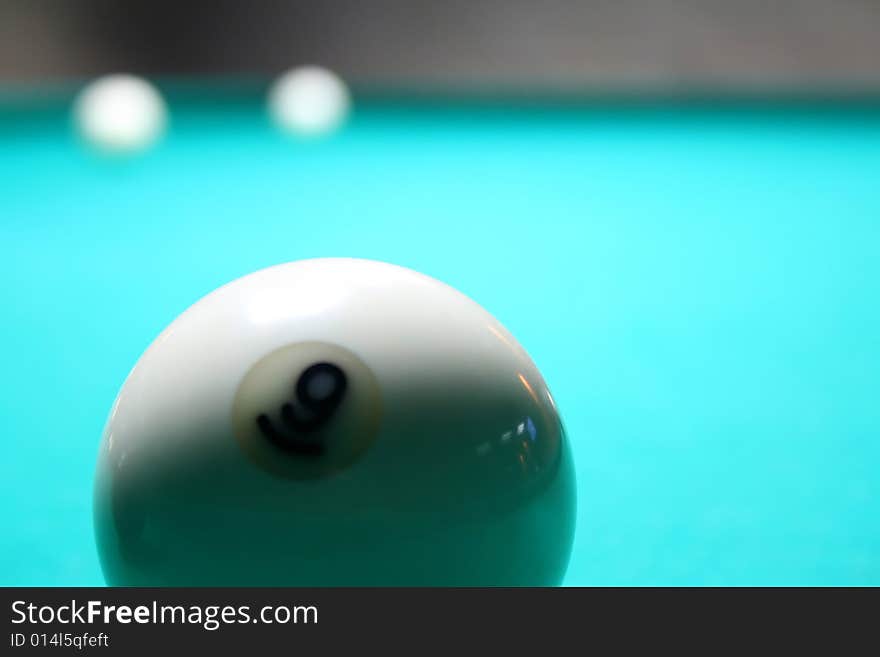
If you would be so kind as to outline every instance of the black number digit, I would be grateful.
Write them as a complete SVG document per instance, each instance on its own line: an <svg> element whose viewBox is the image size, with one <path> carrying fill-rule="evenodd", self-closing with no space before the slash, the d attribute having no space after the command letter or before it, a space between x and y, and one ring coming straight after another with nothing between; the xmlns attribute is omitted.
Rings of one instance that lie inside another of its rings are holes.
<svg viewBox="0 0 880 657"><path fill-rule="evenodd" d="M332 363L320 362L312 365L305 369L298 378L295 389L295 395L299 405L299 409L289 402L282 405L280 412L283 423L289 431L281 432L276 429L271 420L265 413L256 418L257 426L266 438L280 449L304 456L317 456L323 453L324 445L309 438L308 434L315 432L331 419L345 396L347 385L347 378L342 369Z"/></svg>

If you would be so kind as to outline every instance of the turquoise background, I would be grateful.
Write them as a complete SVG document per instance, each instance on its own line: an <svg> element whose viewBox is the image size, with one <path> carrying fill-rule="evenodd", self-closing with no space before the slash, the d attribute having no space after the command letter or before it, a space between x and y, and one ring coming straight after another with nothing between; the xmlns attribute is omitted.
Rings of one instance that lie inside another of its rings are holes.
<svg viewBox="0 0 880 657"><path fill-rule="evenodd" d="M92 535L90 485L104 419L127 372L157 333L193 301L229 280L268 265L312 256L358 256L394 262L433 275L472 296L510 328L540 366L560 405L575 452L579 497L577 535L567 585L728 584L880 584L880 106L862 104L515 104L363 98L345 131L326 141L303 143L284 138L272 128L256 96L202 99L193 93L171 94L172 130L155 150L131 161L114 161L89 153L71 133L65 102L21 103L0 112L0 364L1 500L0 585L102 585Z"/></svg>

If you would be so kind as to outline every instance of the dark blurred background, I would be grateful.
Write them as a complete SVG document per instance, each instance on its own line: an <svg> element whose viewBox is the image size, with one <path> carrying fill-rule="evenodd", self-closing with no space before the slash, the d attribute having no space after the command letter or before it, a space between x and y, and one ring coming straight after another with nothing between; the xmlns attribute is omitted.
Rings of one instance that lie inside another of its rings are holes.
<svg viewBox="0 0 880 657"><path fill-rule="evenodd" d="M880 88L880 2L869 0L541 0L449 0L445 1L351 0L145 2L21 0L0 0L0 80L26 83L89 77L115 69L150 75L268 75L302 62L316 62L336 70L354 85L443 88L500 88L567 91L603 87L678 89L747 87L772 92L824 89L865 91Z"/></svg>

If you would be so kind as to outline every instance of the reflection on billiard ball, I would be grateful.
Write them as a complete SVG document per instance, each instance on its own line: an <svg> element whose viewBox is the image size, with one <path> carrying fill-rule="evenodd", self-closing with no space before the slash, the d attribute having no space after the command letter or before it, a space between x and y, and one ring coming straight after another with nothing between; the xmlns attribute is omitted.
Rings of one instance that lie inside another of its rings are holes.
<svg viewBox="0 0 880 657"><path fill-rule="evenodd" d="M561 582L567 565L574 532L575 484L569 445L550 392L532 360L504 327L472 300L432 278L389 264L355 259L315 259L268 268L221 287L192 306L160 334L132 370L114 403L100 451L95 486L95 523L100 558L107 581L113 585L551 585Z"/></svg>
<svg viewBox="0 0 880 657"><path fill-rule="evenodd" d="M276 124L286 133L300 137L317 137L327 135L337 130L347 117L350 107L350 94L343 80L329 70L315 66L305 66L290 70L279 77L273 84L269 92L268 101L269 112Z"/></svg>
<svg viewBox="0 0 880 657"><path fill-rule="evenodd" d="M98 150L119 154L129 154L143 151L155 143L165 128L167 115L165 103L156 88L147 81L136 76L124 74L115 74L100 78L92 82L81 91L74 104L74 118L78 131L87 142Z"/></svg>

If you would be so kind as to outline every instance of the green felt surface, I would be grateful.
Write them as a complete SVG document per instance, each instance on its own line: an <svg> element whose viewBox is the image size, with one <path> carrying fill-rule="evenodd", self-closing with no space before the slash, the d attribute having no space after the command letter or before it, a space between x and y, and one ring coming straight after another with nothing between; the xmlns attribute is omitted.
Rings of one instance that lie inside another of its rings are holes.
<svg viewBox="0 0 880 657"><path fill-rule="evenodd" d="M506 324L536 360L560 405L574 449L580 513L567 584L880 584L880 109L867 106L712 107L518 106L364 100L343 132L330 140L303 144L278 135L255 100L205 103L171 96L172 129L153 152L131 161L110 161L86 151L72 135L64 104L0 111L0 312L2 316L0 399L0 495L5 509L0 540L0 585L99 585L103 582L94 547L91 507L92 476L101 430L117 390L139 355L164 326L196 299L231 279L268 265L312 256L356 256L384 260L423 271L465 291Z"/></svg>

